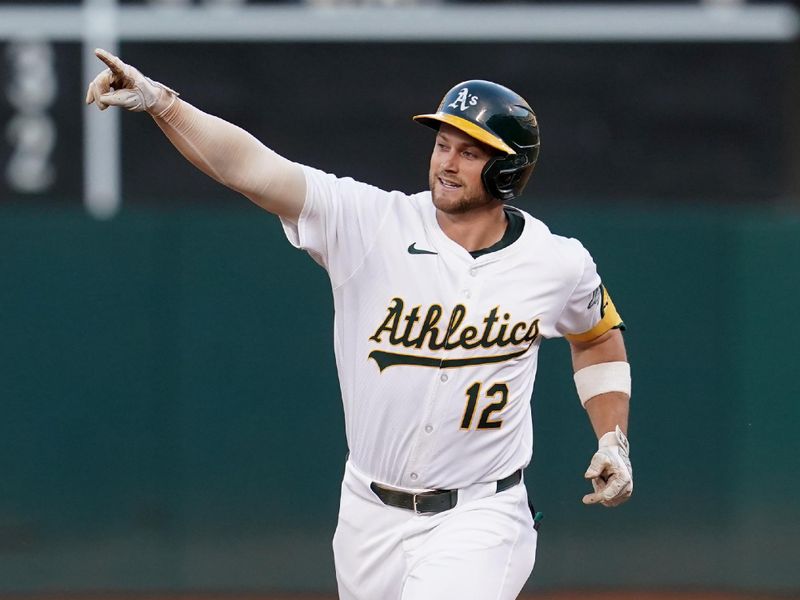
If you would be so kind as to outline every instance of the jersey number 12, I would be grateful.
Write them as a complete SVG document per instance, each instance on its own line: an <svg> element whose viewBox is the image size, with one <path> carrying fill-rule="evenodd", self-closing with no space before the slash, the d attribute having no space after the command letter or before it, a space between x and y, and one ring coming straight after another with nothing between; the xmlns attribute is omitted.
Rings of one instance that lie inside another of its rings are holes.
<svg viewBox="0 0 800 600"><path fill-rule="evenodd" d="M491 414L501 410L505 407L508 401L508 386L504 383L495 383L486 391L486 397L497 400L484 407L477 425L474 429L493 429L500 428L502 424L502 420L490 420ZM468 430L472 428L472 423L481 389L481 382L476 382L466 390L467 402L463 418L461 424L461 429Z"/></svg>

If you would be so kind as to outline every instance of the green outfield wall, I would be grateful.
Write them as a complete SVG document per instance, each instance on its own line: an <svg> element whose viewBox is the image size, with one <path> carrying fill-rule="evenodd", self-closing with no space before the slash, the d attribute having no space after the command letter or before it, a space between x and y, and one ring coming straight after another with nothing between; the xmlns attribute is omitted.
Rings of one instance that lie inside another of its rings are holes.
<svg viewBox="0 0 800 600"><path fill-rule="evenodd" d="M276 219L245 203L229 209L129 210L110 222L92 221L78 210L4 210L0 215L0 388L3 410L0 428L0 593L94 590L333 590L335 585L330 545L346 448L332 349L332 301L325 271L286 242ZM579 503L587 488L581 477L596 442L572 387L568 347L562 340L544 342L534 398L535 459L525 476L534 504L545 514L531 589L569 587L713 587L800 592L800 435L800 370L797 346L800 334L800 216L771 210L655 207L587 210L586 206L536 209L557 233L579 237L591 251L628 327L626 338L635 378L630 434L636 489L631 503L612 511Z"/></svg>

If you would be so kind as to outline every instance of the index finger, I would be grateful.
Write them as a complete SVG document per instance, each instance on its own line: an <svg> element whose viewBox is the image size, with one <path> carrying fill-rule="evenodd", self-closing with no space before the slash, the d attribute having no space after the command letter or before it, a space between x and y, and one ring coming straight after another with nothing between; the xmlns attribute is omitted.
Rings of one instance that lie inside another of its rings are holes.
<svg viewBox="0 0 800 600"><path fill-rule="evenodd" d="M107 65L114 75L124 76L125 63L120 59L114 55L98 47L95 51L95 55L103 62Z"/></svg>

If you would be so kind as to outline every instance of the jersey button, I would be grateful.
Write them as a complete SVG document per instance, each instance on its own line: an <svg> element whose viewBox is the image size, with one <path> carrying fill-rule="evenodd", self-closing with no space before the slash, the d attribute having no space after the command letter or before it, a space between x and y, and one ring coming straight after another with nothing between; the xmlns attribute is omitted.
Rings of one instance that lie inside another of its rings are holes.
<svg viewBox="0 0 800 600"><path fill-rule="evenodd" d="M478 270L477 268L471 268L469 272L469 274L473 277L477 276Z"/></svg>
<svg viewBox="0 0 800 600"><path fill-rule="evenodd" d="M424 429L426 433L432 433L433 429L433 426L429 425L426 425Z"/></svg>
<svg viewBox="0 0 800 600"><path fill-rule="evenodd" d="M448 376L446 373L442 373L444 374L441 374L440 379L442 382L446 382L448 380Z"/></svg>
<svg viewBox="0 0 800 600"><path fill-rule="evenodd" d="M464 293L464 297L468 299L471 298L471 291L469 290L465 290Z"/></svg>
<svg viewBox="0 0 800 600"><path fill-rule="evenodd" d="M415 481L418 479L418 474L416 473L411 473L410 476L411 479Z"/></svg>

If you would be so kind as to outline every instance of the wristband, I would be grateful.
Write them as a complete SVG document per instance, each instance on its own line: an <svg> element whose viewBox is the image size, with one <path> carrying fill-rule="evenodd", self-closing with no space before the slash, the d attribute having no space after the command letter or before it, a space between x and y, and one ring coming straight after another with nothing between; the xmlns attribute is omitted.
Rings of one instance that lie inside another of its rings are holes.
<svg viewBox="0 0 800 600"><path fill-rule="evenodd" d="M591 365L574 372L574 379L579 399L584 407L589 399L600 394L611 392L620 392L631 396L631 379L629 363L622 361L616 361Z"/></svg>

